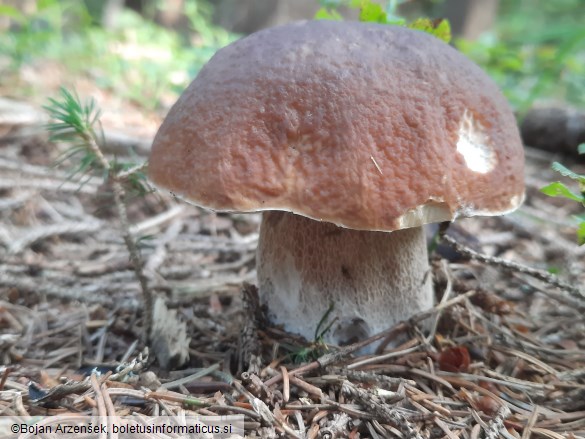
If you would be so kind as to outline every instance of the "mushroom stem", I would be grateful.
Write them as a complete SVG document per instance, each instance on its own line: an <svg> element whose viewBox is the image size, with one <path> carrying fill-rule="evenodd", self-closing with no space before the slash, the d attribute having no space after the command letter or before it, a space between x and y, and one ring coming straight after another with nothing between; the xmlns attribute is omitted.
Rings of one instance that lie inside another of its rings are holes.
<svg viewBox="0 0 585 439"><path fill-rule="evenodd" d="M368 337L433 306L433 291L428 261L425 235L423 226L390 232L357 231L340 227L330 223L313 220L287 212L268 211L263 213L257 257L257 265L260 300L267 308L270 321L284 326L284 330L299 334L312 342L319 323L332 304L333 308L328 320L337 319L324 338L326 342L339 345L348 344Z"/></svg>

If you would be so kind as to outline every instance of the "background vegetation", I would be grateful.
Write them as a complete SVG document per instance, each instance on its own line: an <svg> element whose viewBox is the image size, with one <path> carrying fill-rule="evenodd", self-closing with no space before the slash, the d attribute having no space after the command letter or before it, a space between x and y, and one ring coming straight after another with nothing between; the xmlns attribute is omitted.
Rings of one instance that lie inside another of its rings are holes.
<svg viewBox="0 0 585 439"><path fill-rule="evenodd" d="M154 22L154 15L160 2L146 2L140 13L124 6L109 27L104 26L99 15L101 11L92 6L94 2L74 0L35 0L29 3L29 10L25 12L15 6L0 3L0 16L10 20L4 23L5 31L0 39L0 85L22 84L19 80L24 67L42 68L44 61L54 61L64 67L67 76L83 75L92 79L99 87L108 89L120 96L138 103L146 109L155 109L165 94L171 92L174 98L183 90L190 80L217 49L234 40L237 36L211 24L211 5L204 1L189 1L185 3L184 15L188 22L188 31L184 33L165 28ZM27 94L39 91L25 88L17 92Z"/></svg>
<svg viewBox="0 0 585 439"><path fill-rule="evenodd" d="M169 2L154 0L127 2L136 8L122 7L112 19L105 20L103 6L106 2L70 0L25 0L11 4L6 0L0 3L0 85L19 84L19 74L24 66L39 66L41 61L50 60L59 63L69 75L86 75L98 85L136 102L148 110L157 108L168 92L171 102L216 50L239 36L213 24L213 4L206 0L185 0L182 6L180 26L163 27L157 18ZM585 91L585 30L580 20L585 14L585 3L581 0L507 0L500 1L497 18L492 29L473 41L456 38L454 44L486 69L501 86L515 107L522 113L537 100L557 100L583 106ZM393 0L376 2L392 17L396 19L406 14L410 20L422 16L441 16L444 1L440 0L413 1ZM346 0L315 0L315 5L334 10L356 1ZM11 89L14 94L33 94L35 89Z"/></svg>
<svg viewBox="0 0 585 439"><path fill-rule="evenodd" d="M456 43L457 47L485 68L488 72L500 85L514 106L524 112L537 100L548 100L563 101L583 106L585 92L585 28L580 17L585 16L585 2L578 0L557 0L553 2L541 0L511 0L501 2L497 21L493 31L482 35L478 41L470 43L459 38Z"/></svg>

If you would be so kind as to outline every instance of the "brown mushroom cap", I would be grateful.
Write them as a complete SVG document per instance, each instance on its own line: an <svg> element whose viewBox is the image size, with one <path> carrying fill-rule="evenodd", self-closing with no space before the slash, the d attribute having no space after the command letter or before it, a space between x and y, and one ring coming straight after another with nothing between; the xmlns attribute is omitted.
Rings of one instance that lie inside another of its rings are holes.
<svg viewBox="0 0 585 439"><path fill-rule="evenodd" d="M157 184L198 205L220 211L284 210L353 229L390 231L463 216L503 214L518 207L524 195L523 148L513 114L501 92L480 68L447 44L423 32L400 27L353 22L307 21L257 32L218 51L176 103L156 135L150 159L149 176Z"/></svg>

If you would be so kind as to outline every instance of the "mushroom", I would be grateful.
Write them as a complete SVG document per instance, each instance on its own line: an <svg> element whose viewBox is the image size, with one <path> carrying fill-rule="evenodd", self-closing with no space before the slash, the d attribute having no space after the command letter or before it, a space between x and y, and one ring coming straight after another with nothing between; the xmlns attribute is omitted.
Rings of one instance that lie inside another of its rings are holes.
<svg viewBox="0 0 585 439"><path fill-rule="evenodd" d="M459 217L505 214L517 208L524 198L523 149L513 113L500 91L482 70L450 46L426 33L401 27L356 22L306 21L260 31L217 51L171 109L155 138L148 171L154 183L197 205L218 211L263 212L257 255L259 296L272 322L312 340L320 321L331 307L330 319L334 322L324 338L329 343L344 344L368 337L433 306L434 298L423 226L429 223L451 221Z"/></svg>

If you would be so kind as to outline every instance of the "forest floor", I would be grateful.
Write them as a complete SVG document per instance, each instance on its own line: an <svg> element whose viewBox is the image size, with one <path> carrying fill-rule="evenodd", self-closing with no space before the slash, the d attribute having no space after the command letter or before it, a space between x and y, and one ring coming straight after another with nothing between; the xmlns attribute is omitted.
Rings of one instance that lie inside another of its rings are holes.
<svg viewBox="0 0 585 439"><path fill-rule="evenodd" d="M464 257L445 259L434 253L432 262L438 305L430 312L390 329L385 335L406 334L404 345L365 356L357 354L357 345L339 349L303 341L265 323L254 304L255 254L260 216L217 214L184 204L158 192L127 202L132 232L141 237L140 247L150 288L165 299L168 315L186 329L188 362L165 371L142 341L143 298L123 240L106 184L93 176L82 185L68 179L68 170L52 166L64 147L50 142L42 124L46 121L39 108L25 103L17 112L22 118L0 118L0 414L13 416L81 414L210 415L243 414L247 437L449 437L535 437L556 438L585 436L585 298L577 292L557 287L524 273ZM585 286L585 247L577 246L572 218L579 206L542 195L538 189L559 178L549 168L554 159L583 172L583 164L527 147L527 199L519 211L503 217L460 220L452 236L483 253L556 274L570 286ZM155 115L141 116L137 110L102 95L108 155L146 160L150 141L161 119ZM427 338L416 326L430 320L432 335Z"/></svg>

